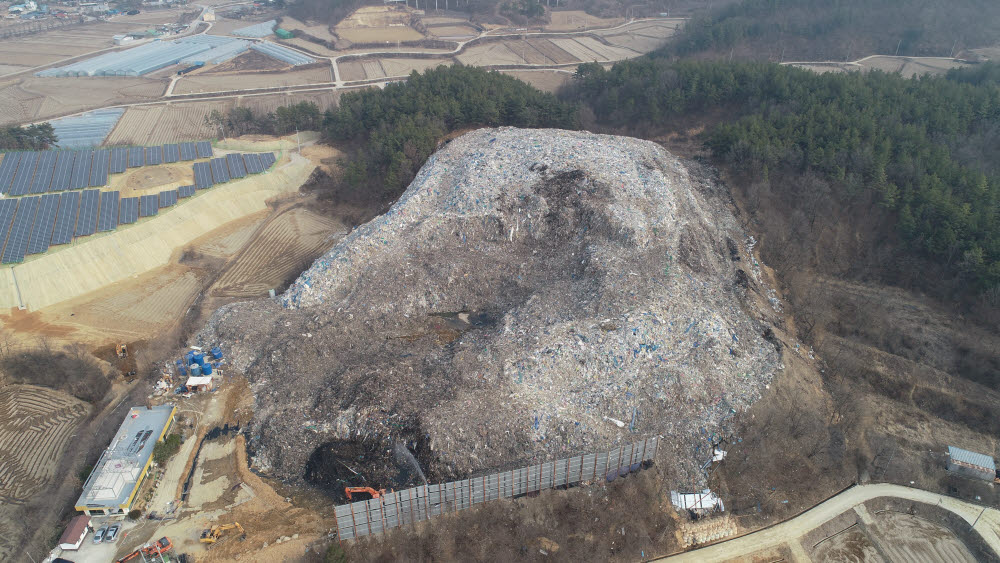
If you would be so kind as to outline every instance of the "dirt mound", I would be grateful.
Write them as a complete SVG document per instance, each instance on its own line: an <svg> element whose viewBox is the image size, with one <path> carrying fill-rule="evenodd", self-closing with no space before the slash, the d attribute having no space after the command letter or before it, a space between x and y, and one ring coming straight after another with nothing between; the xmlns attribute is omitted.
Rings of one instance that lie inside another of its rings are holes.
<svg viewBox="0 0 1000 563"><path fill-rule="evenodd" d="M344 483L392 486L418 478L395 443L407 444L432 480L592 449L655 434L665 435L684 479L698 481L700 468L732 414L749 406L777 369L779 356L742 298L747 275L737 276L747 258L742 231L722 201L721 190L653 143L627 138L554 130L503 129L482 129L456 139L433 155L398 202L384 215L356 229L304 273L278 300L245 301L219 310L199 338L205 342L224 341L234 367L246 372L256 399L249 443L255 467L279 476L341 487Z"/></svg>

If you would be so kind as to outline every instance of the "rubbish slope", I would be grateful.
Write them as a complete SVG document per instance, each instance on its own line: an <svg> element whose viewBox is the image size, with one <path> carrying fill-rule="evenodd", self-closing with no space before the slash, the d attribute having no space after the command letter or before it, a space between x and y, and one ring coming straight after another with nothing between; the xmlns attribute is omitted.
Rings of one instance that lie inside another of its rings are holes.
<svg viewBox="0 0 1000 563"><path fill-rule="evenodd" d="M226 341L234 367L247 373L256 401L249 441L254 467L291 480L303 478L336 487L361 481L386 487L420 480L394 463L393 444L401 441L415 453L429 479L443 479L662 434L680 478L697 483L701 465L712 456L711 441L727 431L727 420L756 400L777 369L780 358L746 293L767 291L748 279L744 235L724 203L722 189L651 142L563 130L478 129L452 141L434 154L390 211L357 229L312 265L279 299L233 304L218 311L198 338L206 342Z"/></svg>

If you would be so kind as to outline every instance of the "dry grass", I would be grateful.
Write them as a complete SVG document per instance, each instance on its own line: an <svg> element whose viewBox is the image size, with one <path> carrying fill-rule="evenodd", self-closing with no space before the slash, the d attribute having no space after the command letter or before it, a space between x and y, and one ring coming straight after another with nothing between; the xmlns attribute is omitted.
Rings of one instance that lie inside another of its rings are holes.
<svg viewBox="0 0 1000 563"><path fill-rule="evenodd" d="M327 83L332 82L331 71L328 65L311 68L290 70L286 72L242 74L238 75L221 75L203 74L191 76L186 76L177 82L174 92L178 94L229 91L259 88L267 88L308 84Z"/></svg>
<svg viewBox="0 0 1000 563"><path fill-rule="evenodd" d="M568 10L564 11L555 11L551 12L551 22L544 28L549 31L573 31L599 27L609 27L620 24L624 22L624 18L602 18L588 14L581 10Z"/></svg>

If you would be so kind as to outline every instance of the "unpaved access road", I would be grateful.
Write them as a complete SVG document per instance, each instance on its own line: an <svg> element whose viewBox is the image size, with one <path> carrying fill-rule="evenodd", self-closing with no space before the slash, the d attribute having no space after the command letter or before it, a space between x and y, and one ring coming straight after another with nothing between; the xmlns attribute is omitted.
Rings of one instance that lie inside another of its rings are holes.
<svg viewBox="0 0 1000 563"><path fill-rule="evenodd" d="M874 484L853 487L791 519L771 527L707 547L655 560L672 563L689 562L705 563L725 561L788 544L796 543L797 539L841 514L869 500L880 497L891 497L933 505L950 511L968 522L998 556L1000 556L1000 510L988 508L932 492L890 484ZM801 552L793 547L793 553Z"/></svg>

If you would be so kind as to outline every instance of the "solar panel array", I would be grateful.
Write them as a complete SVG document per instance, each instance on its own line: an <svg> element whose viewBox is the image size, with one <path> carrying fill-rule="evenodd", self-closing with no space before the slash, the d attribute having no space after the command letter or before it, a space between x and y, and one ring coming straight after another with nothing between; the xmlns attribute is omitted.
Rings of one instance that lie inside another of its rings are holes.
<svg viewBox="0 0 1000 563"><path fill-rule="evenodd" d="M208 158L213 157L214 153L210 142L206 141L196 142L196 150L198 158Z"/></svg>
<svg viewBox="0 0 1000 563"><path fill-rule="evenodd" d="M101 232L111 231L117 227L119 214L118 205L120 192L116 191L110 191L108 192L102 192L100 198L100 206L97 225L97 230Z"/></svg>
<svg viewBox="0 0 1000 563"><path fill-rule="evenodd" d="M49 248L52 235L60 198L59 194L48 194L41 197L39 208L36 214L27 246L26 250L26 254L36 254L44 252Z"/></svg>
<svg viewBox="0 0 1000 563"><path fill-rule="evenodd" d="M242 178L246 176L246 169L242 155L235 153L226 155L226 162L230 173L230 177L234 179L238 178Z"/></svg>
<svg viewBox="0 0 1000 563"><path fill-rule="evenodd" d="M163 150L161 146L154 147L146 147L145 164L148 165L158 165L162 163Z"/></svg>
<svg viewBox="0 0 1000 563"><path fill-rule="evenodd" d="M193 164L195 184L140 197L121 198L118 191L103 192L99 190L67 191L108 184L108 173L119 173L136 164L184 160L213 155L210 142L169 144L145 149L139 147L73 151L49 151L0 154L0 192L23 197L0 199L0 246L3 263L21 262L26 255L44 253L51 245L68 244L75 237L87 236L99 231L111 231L121 224L135 223L139 218L156 215L159 209L176 205L179 198L191 197L200 189L267 170L276 160L272 153L252 154L232 154Z"/></svg>
<svg viewBox="0 0 1000 563"><path fill-rule="evenodd" d="M124 173L129 166L129 149L125 147L119 147L111 149L111 157L109 171L111 173Z"/></svg>
<svg viewBox="0 0 1000 563"><path fill-rule="evenodd" d="M139 197L128 197L120 199L119 224L130 224L134 223L138 220L139 210Z"/></svg>
<svg viewBox="0 0 1000 563"><path fill-rule="evenodd" d="M180 160L180 155L179 148L177 144L164 144L163 147L163 159L165 163L172 163L176 162Z"/></svg>
<svg viewBox="0 0 1000 563"><path fill-rule="evenodd" d="M146 217L156 215L158 211L159 204L157 195L145 195L140 197L139 217Z"/></svg>
<svg viewBox="0 0 1000 563"><path fill-rule="evenodd" d="M31 230L37 210L40 198L36 195L20 199L18 206L7 242L2 255L2 263L23 262Z"/></svg>
<svg viewBox="0 0 1000 563"><path fill-rule="evenodd" d="M180 155L180 160L185 161L189 161L194 160L198 157L197 154L197 149L195 143L191 142L187 142L185 143L180 143L179 147Z"/></svg>
<svg viewBox="0 0 1000 563"><path fill-rule="evenodd" d="M30 186L38 158L38 153L30 152L20 153L17 171L14 176L13 182L10 189L9 194L13 196L19 196L28 194Z"/></svg>
<svg viewBox="0 0 1000 563"><path fill-rule="evenodd" d="M97 212L99 201L99 190L87 190L82 193L75 232L77 237L90 235L96 232Z"/></svg>
<svg viewBox="0 0 1000 563"><path fill-rule="evenodd" d="M218 158L214 158L210 160L212 176L213 176L213 183L218 184L228 182L230 179L227 163L227 159L223 156Z"/></svg>
<svg viewBox="0 0 1000 563"><path fill-rule="evenodd" d="M105 149L94 151L93 159L91 167L90 182L90 187L100 187L108 184L108 179L110 151Z"/></svg>
<svg viewBox="0 0 1000 563"><path fill-rule="evenodd" d="M80 192L69 192L60 195L59 208L57 217L51 240L51 245L66 244L72 242L79 204Z"/></svg>
<svg viewBox="0 0 1000 563"><path fill-rule="evenodd" d="M58 159L58 153L53 151L45 151L40 154L34 177L30 189L30 194L41 194L46 193L49 189L54 171L56 162Z"/></svg>

